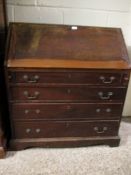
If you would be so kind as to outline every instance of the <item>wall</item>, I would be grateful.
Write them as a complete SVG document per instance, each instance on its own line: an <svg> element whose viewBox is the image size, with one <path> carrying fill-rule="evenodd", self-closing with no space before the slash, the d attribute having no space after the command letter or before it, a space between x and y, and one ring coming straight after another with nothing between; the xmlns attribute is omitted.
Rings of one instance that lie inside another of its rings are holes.
<svg viewBox="0 0 131 175"><path fill-rule="evenodd" d="M116 27L121 27L122 29L127 46L131 46L131 0L76 0L7 0L8 17L9 21L22 22L48 23L57 24L81 25L93 26ZM130 106L131 98L131 83L130 83L123 113L123 115L127 116L131 115L131 104Z"/></svg>

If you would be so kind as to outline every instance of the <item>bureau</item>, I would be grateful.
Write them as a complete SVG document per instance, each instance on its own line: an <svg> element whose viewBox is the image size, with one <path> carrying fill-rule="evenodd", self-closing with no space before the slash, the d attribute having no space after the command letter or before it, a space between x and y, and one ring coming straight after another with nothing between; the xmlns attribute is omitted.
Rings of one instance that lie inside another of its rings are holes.
<svg viewBox="0 0 131 175"><path fill-rule="evenodd" d="M11 131L10 147L16 150L33 147L70 147L94 145L105 144L112 146L118 146L120 141L119 134L119 128L122 115L123 106L126 95L130 73L130 65L126 48L120 28L85 27L76 26L37 24L11 23L10 28L7 51L7 55L5 63L5 73L10 115Z"/></svg>

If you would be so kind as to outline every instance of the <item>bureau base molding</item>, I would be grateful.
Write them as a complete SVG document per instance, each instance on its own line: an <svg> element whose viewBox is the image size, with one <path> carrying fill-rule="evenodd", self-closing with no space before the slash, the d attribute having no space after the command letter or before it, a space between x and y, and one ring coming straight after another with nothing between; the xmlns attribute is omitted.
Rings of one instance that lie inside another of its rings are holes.
<svg viewBox="0 0 131 175"><path fill-rule="evenodd" d="M95 145L108 145L112 147L118 146L120 142L120 137L118 136L114 136L112 137L96 137L92 138L82 137L75 137L57 138L45 138L27 139L12 139L10 142L10 149L13 150L19 150L31 148L35 147L54 148L62 148L81 147Z"/></svg>

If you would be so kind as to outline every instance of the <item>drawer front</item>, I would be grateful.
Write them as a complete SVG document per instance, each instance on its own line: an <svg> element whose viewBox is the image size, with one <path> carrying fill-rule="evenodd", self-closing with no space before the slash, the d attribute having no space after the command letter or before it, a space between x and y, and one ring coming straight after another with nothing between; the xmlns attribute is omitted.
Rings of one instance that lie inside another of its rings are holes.
<svg viewBox="0 0 131 175"><path fill-rule="evenodd" d="M73 72L67 71L69 72L9 72L9 81L12 83L21 83L36 84L41 83L48 84L57 84L55 83L64 84L82 84L107 85L117 85L121 84L122 78L122 74L121 72L117 73L111 73L113 72L108 73L102 72L78 72L80 71Z"/></svg>
<svg viewBox="0 0 131 175"><path fill-rule="evenodd" d="M119 118L120 118L122 111L123 104L99 104L79 103L74 103L76 104L70 103L54 103L56 104L50 103L41 104L37 103L35 104L31 104L25 103L27 104L11 104L11 109L12 117L16 120L38 120L43 119L47 120L52 119L56 120L61 119L59 120L70 119L90 119L96 119L96 118L100 119Z"/></svg>
<svg viewBox="0 0 131 175"><path fill-rule="evenodd" d="M125 98L126 92L126 88L108 88L102 87L104 88L97 87L79 86L74 87L72 86L64 87L66 86L60 87L36 87L32 88L28 87L11 87L11 92L10 97L11 95L11 100L20 101L43 101L66 101L89 101L96 100L102 102L106 101L106 102L114 100L122 100Z"/></svg>
<svg viewBox="0 0 131 175"><path fill-rule="evenodd" d="M115 136L118 134L119 122L120 121L103 121L99 122L99 121L94 122L78 121L71 122L71 121L51 121L49 122L43 121L35 122L37 121L33 122L14 122L14 137L17 138L39 138L62 137L83 137L102 136Z"/></svg>

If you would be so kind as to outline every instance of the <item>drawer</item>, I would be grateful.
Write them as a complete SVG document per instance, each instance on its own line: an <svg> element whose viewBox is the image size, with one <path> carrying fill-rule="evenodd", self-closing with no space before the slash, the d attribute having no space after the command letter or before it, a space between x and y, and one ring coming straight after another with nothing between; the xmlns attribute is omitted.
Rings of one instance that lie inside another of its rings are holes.
<svg viewBox="0 0 131 175"><path fill-rule="evenodd" d="M116 73L111 72L106 73L101 71L97 72L86 72L82 71L70 72L71 71L65 72L30 72L26 71L28 72L9 72L9 77L8 75L9 81L9 82L14 83L21 83L36 84L40 83L49 84L54 84L58 83L63 84L78 84L103 85L117 85L121 84L122 78L122 73L120 72Z"/></svg>
<svg viewBox="0 0 131 175"><path fill-rule="evenodd" d="M21 104L17 103L19 104L11 104L11 110L12 118L14 118L16 120L38 120L42 119L49 120L56 120L61 119L59 120L70 119L103 119L120 118L122 111L123 104L99 104L79 103L42 103L44 104L39 103L33 104L35 103L29 104L30 103Z"/></svg>
<svg viewBox="0 0 131 175"><path fill-rule="evenodd" d="M126 88L121 87L119 88L115 88L97 87L79 86L59 86L55 87L49 86L44 87L11 87L11 91L10 96L11 96L11 100L18 101L40 101L58 101L64 102L67 101L92 101L96 100L102 102L106 101L119 100L124 100L126 93Z"/></svg>
<svg viewBox="0 0 131 175"><path fill-rule="evenodd" d="M88 121L47 121L49 122L45 121L23 122L15 121L14 124L14 137L17 138L42 138L61 137L90 137L95 136L93 137L104 136L115 136L118 134L119 122L120 121L94 121L96 122Z"/></svg>

